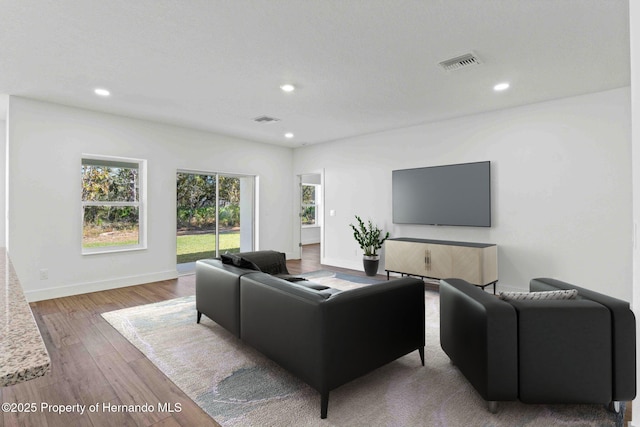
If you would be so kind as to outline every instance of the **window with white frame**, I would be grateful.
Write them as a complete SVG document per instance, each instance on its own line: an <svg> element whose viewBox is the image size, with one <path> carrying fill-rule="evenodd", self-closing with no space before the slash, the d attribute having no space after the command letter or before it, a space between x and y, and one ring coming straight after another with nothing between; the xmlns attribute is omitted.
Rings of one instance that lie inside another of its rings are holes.
<svg viewBox="0 0 640 427"><path fill-rule="evenodd" d="M316 184L302 184L302 226L314 226L319 225L318 216L320 186Z"/></svg>
<svg viewBox="0 0 640 427"><path fill-rule="evenodd" d="M146 160L86 155L82 159L81 169L82 199L82 254L89 254L125 250L142 249L146 248L145 228L145 178Z"/></svg>

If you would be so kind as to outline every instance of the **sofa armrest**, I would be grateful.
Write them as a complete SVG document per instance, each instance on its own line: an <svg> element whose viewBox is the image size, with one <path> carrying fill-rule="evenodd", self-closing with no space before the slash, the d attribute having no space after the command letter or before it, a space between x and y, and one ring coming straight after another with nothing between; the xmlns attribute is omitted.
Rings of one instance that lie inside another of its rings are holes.
<svg viewBox="0 0 640 427"><path fill-rule="evenodd" d="M328 389L332 389L415 350L420 350L422 357L425 344L425 297L424 281L414 278L402 278L337 293L321 304L324 332L323 349Z"/></svg>
<svg viewBox="0 0 640 427"><path fill-rule="evenodd" d="M525 301L510 301L518 313L519 397L521 401L528 403L609 403L612 399L612 382L611 319L608 309L602 305L589 300L529 300Z"/></svg>
<svg viewBox="0 0 640 427"><path fill-rule="evenodd" d="M239 280L241 276L252 271L225 264L216 258L196 261L196 308L198 312L198 322L200 313L205 315L238 337L240 336L239 289Z"/></svg>
<svg viewBox="0 0 640 427"><path fill-rule="evenodd" d="M517 396L518 379L517 364L518 359L517 346L517 316L513 306L461 279L447 279L440 282L440 339L442 348L452 361L485 400L492 401L516 400Z"/></svg>

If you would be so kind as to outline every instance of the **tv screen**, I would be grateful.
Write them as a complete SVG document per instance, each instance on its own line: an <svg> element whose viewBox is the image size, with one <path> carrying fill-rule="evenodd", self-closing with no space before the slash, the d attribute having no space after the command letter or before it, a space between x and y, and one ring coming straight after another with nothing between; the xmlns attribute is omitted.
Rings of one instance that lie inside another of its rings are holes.
<svg viewBox="0 0 640 427"><path fill-rule="evenodd" d="M416 224L491 227L491 219L490 161L479 162L409 169L392 171L392 193L393 223L400 224Z"/></svg>

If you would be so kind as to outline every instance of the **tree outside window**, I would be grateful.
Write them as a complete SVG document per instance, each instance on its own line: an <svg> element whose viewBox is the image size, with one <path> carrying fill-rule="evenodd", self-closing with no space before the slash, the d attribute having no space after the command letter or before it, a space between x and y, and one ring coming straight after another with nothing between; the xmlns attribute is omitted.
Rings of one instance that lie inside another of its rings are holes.
<svg viewBox="0 0 640 427"><path fill-rule="evenodd" d="M319 186L311 184L302 184L302 212L301 217L303 226L307 226L316 225L318 222L317 214L319 190Z"/></svg>
<svg viewBox="0 0 640 427"><path fill-rule="evenodd" d="M82 195L82 249L84 254L124 249L144 248L143 217L144 208L142 201L144 161L138 160L87 156L82 159L81 171Z"/></svg>

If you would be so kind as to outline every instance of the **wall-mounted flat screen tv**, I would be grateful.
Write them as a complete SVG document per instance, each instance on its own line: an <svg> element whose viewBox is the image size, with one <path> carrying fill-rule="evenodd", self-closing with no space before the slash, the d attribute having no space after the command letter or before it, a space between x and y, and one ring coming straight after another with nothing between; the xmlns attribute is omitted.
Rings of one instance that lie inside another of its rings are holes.
<svg viewBox="0 0 640 427"><path fill-rule="evenodd" d="M400 224L416 224L462 226L491 227L491 206L490 161L399 170L392 171L392 193L393 223Z"/></svg>

